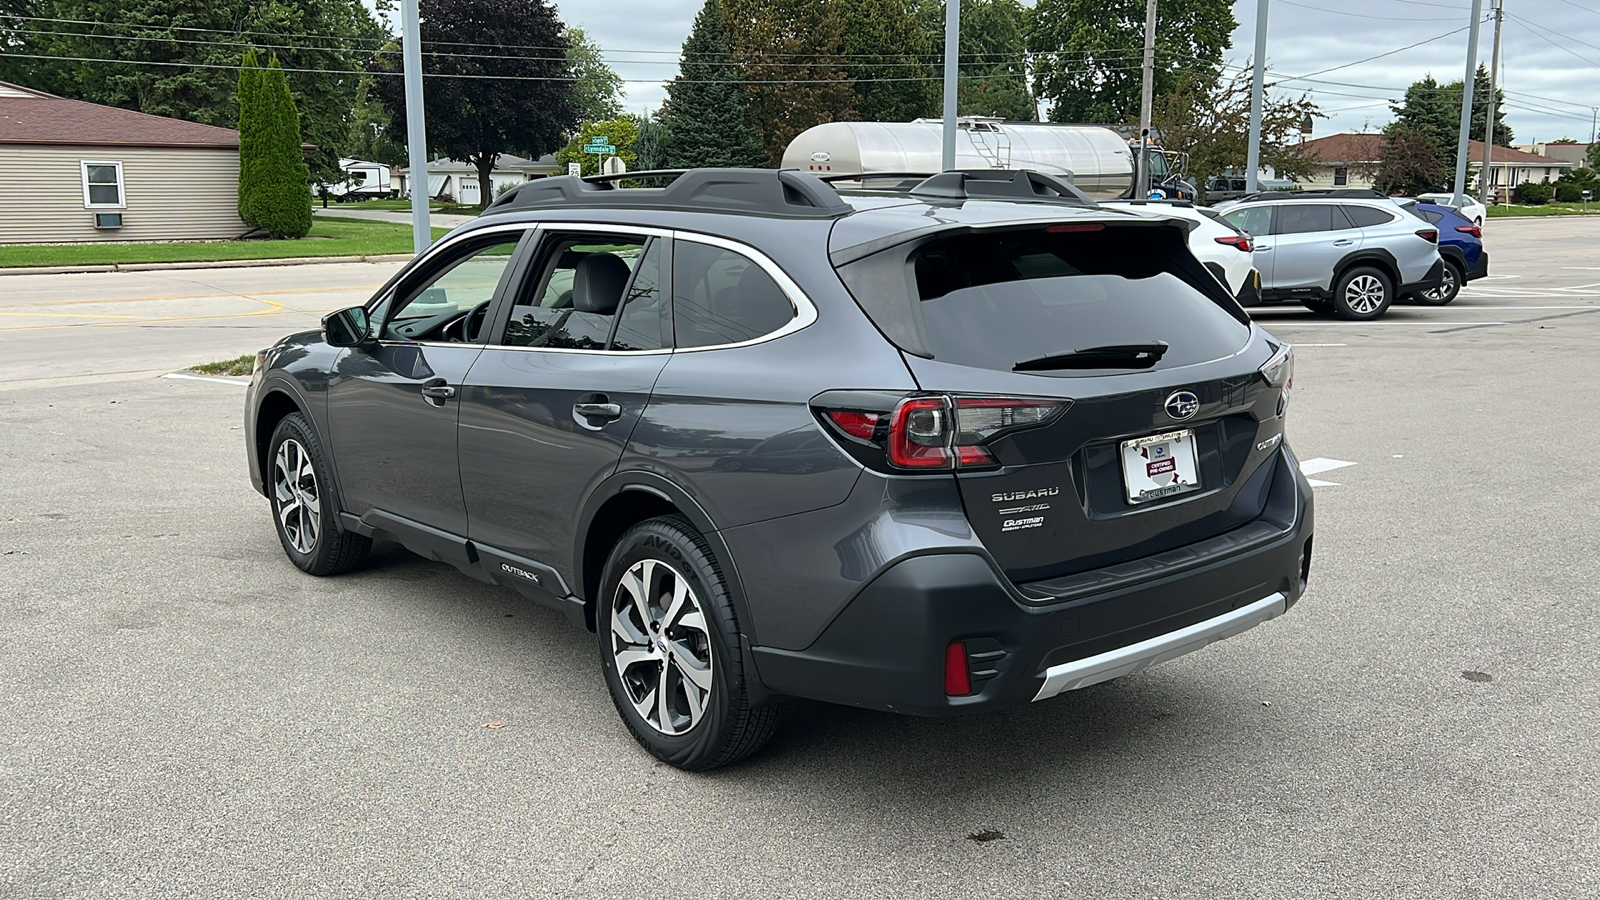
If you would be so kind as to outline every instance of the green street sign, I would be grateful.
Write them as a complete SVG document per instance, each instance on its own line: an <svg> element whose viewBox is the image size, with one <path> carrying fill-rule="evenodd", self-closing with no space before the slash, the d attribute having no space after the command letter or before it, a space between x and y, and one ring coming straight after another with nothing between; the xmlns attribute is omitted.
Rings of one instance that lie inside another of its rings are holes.
<svg viewBox="0 0 1600 900"><path fill-rule="evenodd" d="M587 153L598 154L612 154L616 153L616 147L608 143L590 143L583 146L583 151Z"/></svg>

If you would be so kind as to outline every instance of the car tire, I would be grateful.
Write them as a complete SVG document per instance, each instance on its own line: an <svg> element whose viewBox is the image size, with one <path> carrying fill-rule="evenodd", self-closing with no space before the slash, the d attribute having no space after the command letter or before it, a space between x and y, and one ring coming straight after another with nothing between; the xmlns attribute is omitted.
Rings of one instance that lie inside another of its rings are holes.
<svg viewBox="0 0 1600 900"><path fill-rule="evenodd" d="M1430 306L1441 306L1449 304L1458 296L1464 281L1464 274L1460 266L1453 260L1447 258L1444 262L1444 276L1440 287L1416 292L1410 296L1418 304Z"/></svg>
<svg viewBox="0 0 1600 900"><path fill-rule="evenodd" d="M1303 298L1299 301L1304 307L1314 312L1321 314L1325 314L1333 312L1334 307L1332 301L1316 298Z"/></svg>
<svg viewBox="0 0 1600 900"><path fill-rule="evenodd" d="M1333 312L1341 318L1356 321L1370 321L1381 317L1392 304L1394 297L1394 287L1388 275L1374 267L1358 266L1344 273L1337 281L1332 302Z"/></svg>
<svg viewBox="0 0 1600 900"><path fill-rule="evenodd" d="M782 710L777 702L754 703L746 669L743 638L723 571L708 543L689 523L675 516L647 520L626 531L614 546L603 572L595 619L603 673L618 713L638 743L660 760L684 770L705 770L732 763L759 749L775 732Z"/></svg>
<svg viewBox="0 0 1600 900"><path fill-rule="evenodd" d="M276 529L285 553L296 566L309 574L323 576L339 574L353 569L363 561L371 547L371 539L344 529L339 520L339 504L332 486L331 471L315 431L301 413L292 413L278 422L269 442L264 474Z"/></svg>

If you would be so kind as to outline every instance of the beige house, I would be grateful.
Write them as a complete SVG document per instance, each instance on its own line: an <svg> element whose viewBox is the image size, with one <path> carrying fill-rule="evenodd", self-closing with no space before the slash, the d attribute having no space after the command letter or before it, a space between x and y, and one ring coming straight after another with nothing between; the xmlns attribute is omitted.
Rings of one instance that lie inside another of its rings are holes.
<svg viewBox="0 0 1600 900"><path fill-rule="evenodd" d="M251 230L237 215L239 139L237 131L63 98L0 82L0 244L17 243L233 239Z"/></svg>
<svg viewBox="0 0 1600 900"><path fill-rule="evenodd" d="M1300 179L1306 189L1336 188L1371 188L1381 154L1383 135L1376 133L1346 133L1306 141L1299 145L1302 153L1319 164L1310 177ZM1539 155L1503 146L1494 146L1490 166L1490 188L1501 188L1527 182L1553 182L1574 165L1565 159ZM1470 140L1468 184L1476 192L1477 174L1482 167L1483 143Z"/></svg>

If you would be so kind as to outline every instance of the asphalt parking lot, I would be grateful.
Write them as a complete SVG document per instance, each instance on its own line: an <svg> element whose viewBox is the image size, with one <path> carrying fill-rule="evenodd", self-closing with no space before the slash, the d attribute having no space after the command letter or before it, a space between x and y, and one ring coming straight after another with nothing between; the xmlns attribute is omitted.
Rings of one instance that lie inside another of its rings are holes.
<svg viewBox="0 0 1600 900"><path fill-rule="evenodd" d="M358 574L312 580L283 559L266 506L246 481L238 383L158 377L186 364L246 353L334 308L359 302L394 270L374 264L0 278L0 897L353 896L1550 898L1600 896L1600 475L1594 461L1600 430L1600 221L1491 221L1492 272L1448 308L1398 307L1378 323L1348 323L1285 307L1258 313L1266 327L1299 346L1289 441L1320 485L1311 591L1289 616L1144 673L1008 713L937 722L801 703L768 749L737 767L694 776L657 764L634 744L610 707L592 637L535 604L388 545Z"/></svg>

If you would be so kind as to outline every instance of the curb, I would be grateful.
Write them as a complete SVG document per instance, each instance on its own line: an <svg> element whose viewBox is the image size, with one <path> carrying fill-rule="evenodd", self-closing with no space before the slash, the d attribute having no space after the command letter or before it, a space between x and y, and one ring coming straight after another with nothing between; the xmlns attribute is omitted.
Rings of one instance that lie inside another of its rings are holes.
<svg viewBox="0 0 1600 900"><path fill-rule="evenodd" d="M348 263L374 263L409 262L414 254L388 254L384 255L359 256L300 257L155 263L126 263L0 268L0 276L126 272L195 269L243 268Z"/></svg>

